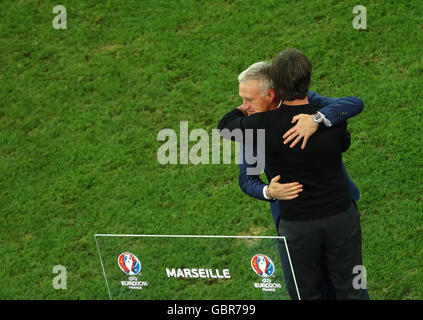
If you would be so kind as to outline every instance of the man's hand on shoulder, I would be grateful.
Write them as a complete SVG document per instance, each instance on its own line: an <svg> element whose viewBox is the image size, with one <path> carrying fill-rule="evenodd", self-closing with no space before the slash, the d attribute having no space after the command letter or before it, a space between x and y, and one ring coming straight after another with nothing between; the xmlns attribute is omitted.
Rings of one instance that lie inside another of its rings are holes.
<svg viewBox="0 0 423 320"><path fill-rule="evenodd" d="M303 191L302 188L303 187L299 182L285 183L281 183L277 182L280 180L280 175L273 177L268 187L268 193L271 198L281 200L290 200L298 197L298 194Z"/></svg>
<svg viewBox="0 0 423 320"><path fill-rule="evenodd" d="M296 139L291 143L290 148L292 148L303 138L301 149L304 149L309 138L318 128L318 124L313 121L313 115L305 114L299 114L294 116L291 123L297 122L297 124L289 130L283 135L284 143L285 145L294 139Z"/></svg>

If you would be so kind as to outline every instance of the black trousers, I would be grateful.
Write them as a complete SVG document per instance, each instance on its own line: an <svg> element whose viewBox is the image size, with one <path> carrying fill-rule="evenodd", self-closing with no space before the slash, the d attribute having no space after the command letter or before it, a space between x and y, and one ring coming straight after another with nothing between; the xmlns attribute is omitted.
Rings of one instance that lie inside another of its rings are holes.
<svg viewBox="0 0 423 320"><path fill-rule="evenodd" d="M301 221L288 221L281 219L278 226L278 234L286 238L289 253L299 293L302 300L324 299L322 289L325 283L325 278L329 278L334 288L336 299L367 299L366 290L354 286L354 278L358 275L353 272L354 267L362 265L362 237L359 213L356 206L352 203L349 209L339 214L329 217L315 220ZM298 299L297 293L293 286L287 286L288 292L293 299Z"/></svg>

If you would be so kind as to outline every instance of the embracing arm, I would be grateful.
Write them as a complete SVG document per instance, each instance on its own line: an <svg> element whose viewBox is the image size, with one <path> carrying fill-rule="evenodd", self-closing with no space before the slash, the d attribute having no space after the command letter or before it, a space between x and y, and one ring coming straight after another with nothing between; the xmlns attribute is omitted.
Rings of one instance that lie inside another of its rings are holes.
<svg viewBox="0 0 423 320"><path fill-rule="evenodd" d="M230 131L234 130L239 129L243 131L246 129L258 129L262 124L263 115L260 113L254 114L250 116L246 116L243 112L242 105L226 113L220 121L217 128L220 130L226 129Z"/></svg>
<svg viewBox="0 0 423 320"><path fill-rule="evenodd" d="M257 164L247 164L243 156L240 166L239 183L243 192L255 198L263 200L272 200L276 199L283 200L289 200L298 197L298 193L302 191L302 186L299 182L283 183L279 183L280 175L272 178L269 185L267 185L263 182L258 175L248 175L247 170L248 166L252 166ZM238 107L225 115L219 122L218 127L222 136L226 139L236 140L237 134L232 134L235 130L256 129L261 127L263 118L261 114L256 114L246 117Z"/></svg>
<svg viewBox="0 0 423 320"><path fill-rule="evenodd" d="M329 122L324 123L328 126L335 125L357 115L363 111L364 105L363 101L357 97L350 97L336 98L324 97L317 93L310 90L308 95L310 103L321 105L323 107L318 112L322 113Z"/></svg>
<svg viewBox="0 0 423 320"><path fill-rule="evenodd" d="M271 200L266 198L265 189L266 184L261 180L260 176L256 175L247 175L247 164L243 161L239 166L239 185L242 191L246 194L257 199L264 200Z"/></svg>
<svg viewBox="0 0 423 320"><path fill-rule="evenodd" d="M328 98L321 95L310 90L308 96L310 104L315 104L323 106L318 112L324 115L323 124L329 127L344 121L360 113L364 107L363 101L356 97L332 98ZM318 128L318 124L313 121L313 115L305 114L300 114L293 117L291 123L298 123L283 135L284 145L295 139L290 146L292 149L302 138L303 140L301 148L304 149L308 139Z"/></svg>
<svg viewBox="0 0 423 320"><path fill-rule="evenodd" d="M219 131L226 129L231 130L241 128L241 124L244 117L244 115L240 109L236 108L224 115L222 118L219 122L217 127Z"/></svg>
<svg viewBox="0 0 423 320"><path fill-rule="evenodd" d="M290 200L298 197L298 194L303 191L302 186L299 182L285 183L279 183L280 177L281 176L277 176L272 179L271 180L269 185L262 181L259 175L247 175L247 168L249 165L242 158L239 169L239 185L242 191L246 194L257 199L266 201L285 200Z"/></svg>

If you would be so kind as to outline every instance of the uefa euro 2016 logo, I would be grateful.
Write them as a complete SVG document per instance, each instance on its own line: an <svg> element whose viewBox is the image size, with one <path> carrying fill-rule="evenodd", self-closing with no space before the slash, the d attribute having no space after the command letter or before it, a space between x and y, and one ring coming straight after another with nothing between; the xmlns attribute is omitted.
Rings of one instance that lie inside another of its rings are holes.
<svg viewBox="0 0 423 320"><path fill-rule="evenodd" d="M252 258L251 262L251 266L255 273L261 277L266 277L264 278L270 277L273 275L274 271L274 265L270 258L269 259L266 255L258 254Z"/></svg>
<svg viewBox="0 0 423 320"><path fill-rule="evenodd" d="M130 275L136 275L140 272L141 268L141 266L140 262L136 256L128 252L124 252L126 253L121 253L118 258L118 264L120 268L125 274Z"/></svg>

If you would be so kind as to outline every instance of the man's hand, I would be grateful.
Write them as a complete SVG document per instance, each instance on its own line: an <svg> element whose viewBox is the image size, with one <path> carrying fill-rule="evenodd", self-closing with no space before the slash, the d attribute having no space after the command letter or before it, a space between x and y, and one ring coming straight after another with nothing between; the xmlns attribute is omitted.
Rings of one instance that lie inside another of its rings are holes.
<svg viewBox="0 0 423 320"><path fill-rule="evenodd" d="M302 188L303 187L299 182L287 183L283 184L278 182L280 179L280 175L273 177L268 187L268 192L271 197L280 200L290 200L298 197L298 194L303 191Z"/></svg>
<svg viewBox="0 0 423 320"><path fill-rule="evenodd" d="M248 116L247 110L246 109L244 105L245 104L238 106L237 109L238 109L242 112L244 116Z"/></svg>
<svg viewBox="0 0 423 320"><path fill-rule="evenodd" d="M300 149L304 149L309 138L318 128L318 124L313 121L313 116L306 114L299 114L294 116L291 123L297 122L297 124L289 130L283 135L284 144L286 144L295 138L297 138L291 143L290 148L292 148L302 139L304 140Z"/></svg>

